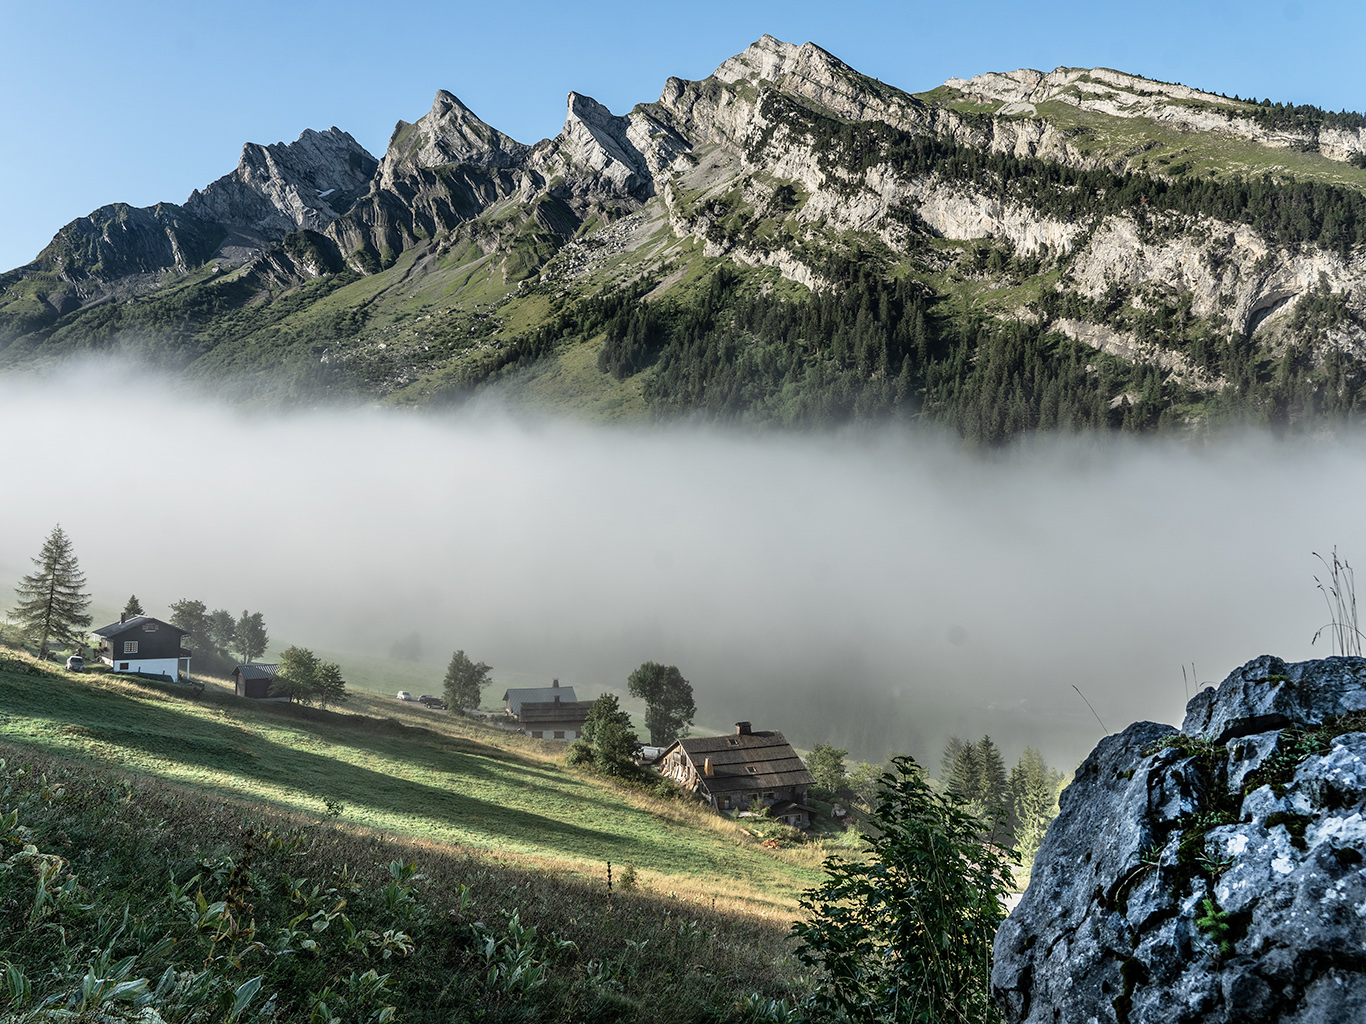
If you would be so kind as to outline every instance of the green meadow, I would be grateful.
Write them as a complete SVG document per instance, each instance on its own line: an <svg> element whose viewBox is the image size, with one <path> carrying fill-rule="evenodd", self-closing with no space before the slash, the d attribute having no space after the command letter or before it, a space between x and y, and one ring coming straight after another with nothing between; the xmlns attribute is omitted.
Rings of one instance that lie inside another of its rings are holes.
<svg viewBox="0 0 1366 1024"><path fill-rule="evenodd" d="M211 683L198 698L185 686L89 672L78 674L11 658L12 671L0 670L0 742L116 769L131 780L152 779L237 801L252 801L298 817L334 818L337 825L430 843L588 877L603 875L607 862L634 868L646 885L698 899L712 898L762 913L793 909L797 894L815 881L824 851L819 842L788 851L765 848L746 830L662 786L629 786L563 766L564 747L377 694L357 693L338 711L238 699L227 686Z"/></svg>

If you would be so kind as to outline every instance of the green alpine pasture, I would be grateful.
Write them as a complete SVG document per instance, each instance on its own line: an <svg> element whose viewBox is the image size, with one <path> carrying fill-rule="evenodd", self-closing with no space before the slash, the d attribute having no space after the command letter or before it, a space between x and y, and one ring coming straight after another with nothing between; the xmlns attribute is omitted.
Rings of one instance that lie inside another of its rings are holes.
<svg viewBox="0 0 1366 1024"><path fill-rule="evenodd" d="M0 671L0 741L56 756L109 766L130 777L153 779L238 802L251 800L291 815L323 817L340 806L336 824L592 877L603 874L606 862L631 866L653 887L750 907L759 912L794 907L796 895L817 881L821 843L792 850L765 849L753 834L666 788L630 787L564 766L564 747L375 694L358 693L339 711L240 699L227 686L211 683L198 698L188 686L87 672L78 674L12 657Z"/></svg>

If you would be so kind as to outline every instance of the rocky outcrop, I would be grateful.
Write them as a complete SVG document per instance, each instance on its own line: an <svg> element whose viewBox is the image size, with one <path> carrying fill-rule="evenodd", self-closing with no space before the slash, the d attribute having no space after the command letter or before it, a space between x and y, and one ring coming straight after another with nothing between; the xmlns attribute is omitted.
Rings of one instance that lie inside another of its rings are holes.
<svg viewBox="0 0 1366 1024"><path fill-rule="evenodd" d="M66 225L43 251L33 266L51 270L78 287L82 299L101 293L103 286L123 278L150 276L151 280L166 271L185 271L200 265L211 256L228 233L224 226L198 218L183 208L170 203L142 209L124 204L110 204Z"/></svg>
<svg viewBox="0 0 1366 1024"><path fill-rule="evenodd" d="M1334 658L1291 665L1269 656L1256 659L1190 701L1182 730L1145 722L1101 740L1061 798L1061 810L1036 857L1030 888L997 934L992 981L994 995L1011 1024L1108 1021L1183 1024L1254 1021L1337 1022L1359 1018L1366 991L1366 658Z"/></svg>
<svg viewBox="0 0 1366 1024"><path fill-rule="evenodd" d="M1320 132L1267 128L1249 115L1251 104L1177 84L1163 83L1105 68L1084 69L1061 67L1049 73L1028 69L949 80L944 85L978 104L998 104L997 115L1038 117L1038 104L1057 102L1113 117L1131 118L1140 117L1171 124L1186 131L1209 132L1234 136L1275 148L1316 149L1331 159L1345 161L1366 151L1366 142L1360 130L1324 128Z"/></svg>
<svg viewBox="0 0 1366 1024"><path fill-rule="evenodd" d="M264 146L247 142L236 170L191 195L184 207L188 213L205 221L219 223L273 242L298 229L320 231L350 207L357 197L367 191L377 161L347 133L335 127L323 132L305 130L294 143Z"/></svg>
<svg viewBox="0 0 1366 1024"><path fill-rule="evenodd" d="M559 180L561 194L582 196L611 195L644 199L655 194L657 181L680 154L691 148L686 138L642 106L626 116L617 116L593 98L570 92L565 126L556 138L538 146L531 163L546 178Z"/></svg>
<svg viewBox="0 0 1366 1024"><path fill-rule="evenodd" d="M399 182L419 170L449 165L470 164L491 168L514 168L523 165L531 148L512 139L483 122L453 94L445 90L437 90L431 110L414 124L398 121L374 181L375 190L394 189Z"/></svg>

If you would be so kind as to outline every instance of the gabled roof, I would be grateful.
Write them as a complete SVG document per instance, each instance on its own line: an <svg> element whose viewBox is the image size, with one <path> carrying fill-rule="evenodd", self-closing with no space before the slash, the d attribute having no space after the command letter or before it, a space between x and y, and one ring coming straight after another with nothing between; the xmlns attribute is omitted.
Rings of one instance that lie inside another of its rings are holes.
<svg viewBox="0 0 1366 1024"><path fill-rule="evenodd" d="M771 789L781 787L814 785L814 778L780 731L754 731L749 733L707 737L694 737L678 740L661 754L660 760L665 760L677 747L688 757L706 790L714 794ZM711 776L703 774L705 763L709 758L712 764Z"/></svg>
<svg viewBox="0 0 1366 1024"><path fill-rule="evenodd" d="M188 631L150 616L139 615L132 616L121 622L117 622L93 631L94 635L111 638L131 630L138 629L145 624L150 623L154 624L159 628L175 631L182 636L188 635Z"/></svg>
<svg viewBox="0 0 1366 1024"><path fill-rule="evenodd" d="M525 702L552 702L555 697L560 697L561 701L578 701L573 686L565 686L547 687L521 688L508 689L503 697L513 715L520 715L521 705Z"/></svg>
<svg viewBox="0 0 1366 1024"><path fill-rule="evenodd" d="M271 679L277 677L279 668L278 664L250 663L236 666L233 674L240 674L243 679L248 680Z"/></svg>
<svg viewBox="0 0 1366 1024"><path fill-rule="evenodd" d="M590 701L566 701L562 700L558 702L523 701L520 706L519 720L524 724L584 722L594 702Z"/></svg>

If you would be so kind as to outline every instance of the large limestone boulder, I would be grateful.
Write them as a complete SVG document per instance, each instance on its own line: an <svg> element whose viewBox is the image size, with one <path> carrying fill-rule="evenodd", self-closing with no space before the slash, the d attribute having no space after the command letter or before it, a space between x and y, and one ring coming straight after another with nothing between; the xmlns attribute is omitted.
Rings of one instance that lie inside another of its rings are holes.
<svg viewBox="0 0 1366 1024"><path fill-rule="evenodd" d="M992 981L995 997L1010 1022L1117 1022L1174 1024L1256 1021L1339 1022L1366 1018L1366 658L1334 658L1290 665L1262 656L1191 700L1183 730L1142 722L1101 741L1062 796L1061 809L1038 854L1030 888L997 934Z"/></svg>

